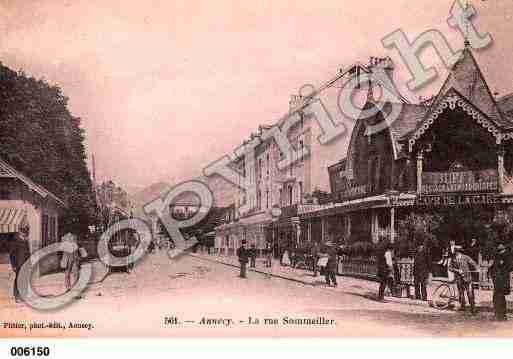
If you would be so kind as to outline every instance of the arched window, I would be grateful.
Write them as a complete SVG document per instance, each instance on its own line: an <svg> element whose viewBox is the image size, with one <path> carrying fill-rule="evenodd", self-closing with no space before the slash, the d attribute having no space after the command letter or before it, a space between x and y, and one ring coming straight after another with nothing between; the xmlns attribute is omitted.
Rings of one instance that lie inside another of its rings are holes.
<svg viewBox="0 0 513 359"><path fill-rule="evenodd" d="M262 203L261 199L262 201L261 195L261 191L260 188L257 192L257 208L260 209L261 209L261 201Z"/></svg>

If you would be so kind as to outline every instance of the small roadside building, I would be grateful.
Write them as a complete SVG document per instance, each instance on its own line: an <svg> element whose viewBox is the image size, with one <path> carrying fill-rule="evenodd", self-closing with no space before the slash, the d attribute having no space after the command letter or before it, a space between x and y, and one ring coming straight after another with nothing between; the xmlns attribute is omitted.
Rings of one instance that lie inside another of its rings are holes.
<svg viewBox="0 0 513 359"><path fill-rule="evenodd" d="M59 226L59 218L66 206L65 202L15 169L0 158L0 240L5 241L15 236L18 232L23 231L28 234L30 254L46 246L59 241L60 235L58 230ZM45 271L41 268L37 268L35 273L38 275ZM4 252L8 249L2 246Z"/></svg>

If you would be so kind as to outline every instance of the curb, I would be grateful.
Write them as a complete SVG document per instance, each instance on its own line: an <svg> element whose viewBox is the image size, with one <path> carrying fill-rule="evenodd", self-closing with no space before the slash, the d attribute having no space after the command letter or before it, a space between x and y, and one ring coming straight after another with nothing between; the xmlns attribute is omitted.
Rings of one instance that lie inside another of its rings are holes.
<svg viewBox="0 0 513 359"><path fill-rule="evenodd" d="M271 273L253 268L248 268L248 271L254 272L283 279L300 283L306 285L315 286L314 284L295 278L294 278L287 276L274 273ZM240 266L239 265L226 262L214 259L212 259L201 256L194 254L188 254L191 256L200 259L216 263L219 263L228 266L236 268L240 268Z"/></svg>
<svg viewBox="0 0 513 359"><path fill-rule="evenodd" d="M401 298L390 296L385 296L385 300L390 303L432 308L428 302L409 298ZM250 271L291 281L315 287L316 285L299 279L274 273L271 273L252 268L247 270ZM192 253L187 253L187 255L195 258L236 268L240 268L239 265L230 263L223 261L206 257ZM375 277L362 275L340 275L343 277L355 278L357 279L371 281L378 284L378 282ZM482 312L493 312L493 307L476 305L477 309ZM507 313L513 313L513 309L507 309ZM318 287L322 289L324 287ZM439 310L442 312L445 310Z"/></svg>
<svg viewBox="0 0 513 359"><path fill-rule="evenodd" d="M293 278L286 276L267 272L252 268L248 268L248 271L254 272L283 279L311 286L315 286L314 284L294 278ZM189 256L199 259L215 263L217 263L236 268L240 268L240 266L235 264L229 263L222 261L214 259L212 259L197 255L196 254L188 253Z"/></svg>
<svg viewBox="0 0 513 359"><path fill-rule="evenodd" d="M271 273L256 269L252 268L247 270L250 271L291 281L318 288L323 289L324 287L299 279L287 276L274 273ZM195 254L189 253L188 255L192 257L211 262L221 264L232 267L237 268L241 267L238 265L210 258ZM344 275L341 277L346 277L359 279L371 281L377 283L376 279L372 276L358 275ZM402 304L406 304L421 305L410 300L408 303L403 303L400 298L386 296L385 298L390 302L397 302Z"/></svg>

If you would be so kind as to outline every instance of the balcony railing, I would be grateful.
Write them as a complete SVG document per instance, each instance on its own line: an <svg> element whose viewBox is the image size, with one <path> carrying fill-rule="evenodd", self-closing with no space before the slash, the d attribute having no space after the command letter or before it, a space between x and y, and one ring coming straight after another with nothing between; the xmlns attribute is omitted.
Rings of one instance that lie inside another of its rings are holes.
<svg viewBox="0 0 513 359"><path fill-rule="evenodd" d="M337 199L340 200L347 200L360 197L364 197L372 191L372 186L368 184L361 184L363 185L359 185L348 187L344 190L339 192L337 195Z"/></svg>
<svg viewBox="0 0 513 359"><path fill-rule="evenodd" d="M498 177L497 170L491 169L486 170L474 171L442 172L422 172L422 193L426 194L439 193L462 192L493 192L498 190Z"/></svg>
<svg viewBox="0 0 513 359"><path fill-rule="evenodd" d="M335 200L342 201L350 200L364 197L379 194L384 192L385 188L382 183L366 183L368 184L355 185L347 187L346 189L338 192L335 196Z"/></svg>
<svg viewBox="0 0 513 359"><path fill-rule="evenodd" d="M298 204L294 204L292 205L281 207L281 216L284 217L292 217L297 216L298 212Z"/></svg>

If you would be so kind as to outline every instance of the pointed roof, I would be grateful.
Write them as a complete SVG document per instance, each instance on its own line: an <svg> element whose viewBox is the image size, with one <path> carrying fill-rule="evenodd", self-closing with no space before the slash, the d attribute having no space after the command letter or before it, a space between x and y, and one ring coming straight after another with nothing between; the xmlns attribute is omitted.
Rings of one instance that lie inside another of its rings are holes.
<svg viewBox="0 0 513 359"><path fill-rule="evenodd" d="M61 206L66 207L66 203L43 187L35 183L30 179L15 169L0 158L0 177L7 178L14 178L19 180L25 184L30 189L35 192L42 197L45 198L49 197Z"/></svg>
<svg viewBox="0 0 513 359"><path fill-rule="evenodd" d="M397 117L386 126L383 130L389 131L392 142L395 158L400 158L404 153L404 148L401 139L406 135L416 129L417 127L422 121L429 108L426 106L418 104L404 103L398 103L392 104L387 102L385 103L381 103L383 109L379 112L382 114L382 122L386 117L390 120L388 116L391 112L392 105L400 106L400 112Z"/></svg>
<svg viewBox="0 0 513 359"><path fill-rule="evenodd" d="M404 147L402 140L404 136L413 131L422 120L429 108L423 105L411 104L402 104L402 109L401 114L390 126L390 131L393 139L393 143L396 149L397 159L404 155L408 151Z"/></svg>
<svg viewBox="0 0 513 359"><path fill-rule="evenodd" d="M513 93L500 97L498 100L497 98L497 103L500 109L505 117L512 122L513 122Z"/></svg>
<svg viewBox="0 0 513 359"><path fill-rule="evenodd" d="M492 94L478 64L475 59L470 49L467 45L462 51L460 58L451 68L450 72L432 104L430 108L434 110L450 89L454 89L493 121L500 127L508 129L513 129L513 121L510 121L503 113Z"/></svg>
<svg viewBox="0 0 513 359"><path fill-rule="evenodd" d="M411 152L415 143L444 111L445 108L455 109L457 105L470 116L479 124L492 134L496 139L496 143L500 143L501 135L504 136L512 134L513 132L504 131L497 123L491 119L465 97L454 88L450 88L437 102L432 105L429 111L426 115L413 131L404 136L402 140L408 140L409 152Z"/></svg>

